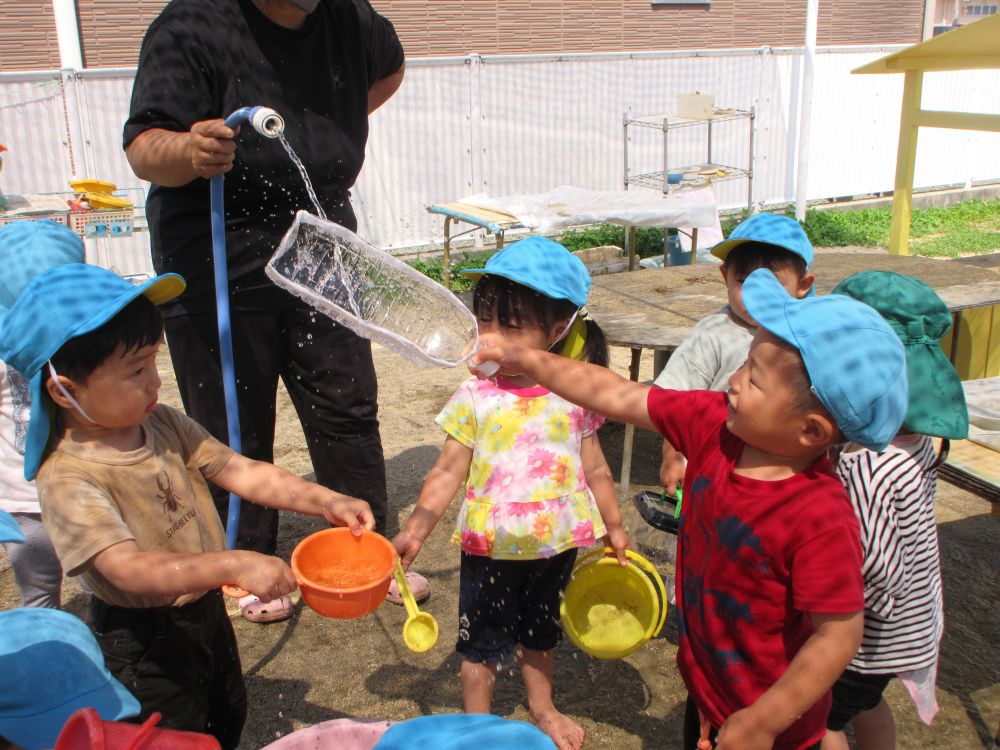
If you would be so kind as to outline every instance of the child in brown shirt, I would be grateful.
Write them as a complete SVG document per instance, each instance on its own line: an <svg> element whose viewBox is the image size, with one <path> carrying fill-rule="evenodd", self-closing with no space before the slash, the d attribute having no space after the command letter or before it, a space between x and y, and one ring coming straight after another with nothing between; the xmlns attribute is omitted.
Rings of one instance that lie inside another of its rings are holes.
<svg viewBox="0 0 1000 750"><path fill-rule="evenodd" d="M141 702L140 722L157 710L163 715L162 726L214 734L224 749L237 747L246 716L246 695L234 633L218 590L224 583L237 585L266 601L288 594L297 586L288 565L281 559L249 551L225 550L224 533L205 480L259 504L320 516L358 532L375 524L368 504L309 482L272 465L247 459L219 442L186 416L157 402L160 381L155 362L164 326L157 306L183 292L184 280L170 273L135 286L102 268L74 263L52 269L32 280L0 323L0 357L29 378L33 405L26 442L25 477L37 479L44 523L67 574L82 576L96 593L91 606L92 624L110 670Z"/></svg>

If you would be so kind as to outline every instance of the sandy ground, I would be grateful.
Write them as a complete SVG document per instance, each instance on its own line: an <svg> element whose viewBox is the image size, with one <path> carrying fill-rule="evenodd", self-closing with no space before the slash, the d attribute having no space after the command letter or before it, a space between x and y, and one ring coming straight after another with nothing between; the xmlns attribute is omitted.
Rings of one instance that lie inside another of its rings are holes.
<svg viewBox="0 0 1000 750"><path fill-rule="evenodd" d="M262 626L235 619L251 705L241 748L256 749L303 726L346 716L401 720L423 714L460 711L459 661L453 649L457 630L458 553L449 543L457 501L427 542L415 567L430 578L434 592L425 606L440 622L440 641L428 654L414 655L402 643L403 608L386 604L370 615L350 622L324 619L299 603L296 615L288 622ZM901 747L953 749L987 747L1000 721L1000 630L993 609L1000 598L997 570L1000 528L986 501L942 481L939 487L937 511L943 556L947 624L937 691L942 710L931 728L923 725L898 681L886 692L898 719ZM662 634L633 656L619 661L596 661L564 641L556 651L556 703L585 727L588 748L638 749L679 746L685 691L675 665L677 635L675 619L670 615ZM375 356L381 390L382 426L389 482L391 532L405 519L444 438L432 419L465 374L464 370L419 370L393 353L377 347ZM284 396L279 407L277 462L298 474L312 471L294 412ZM513 663L502 668L494 712L507 717L527 720L521 682ZM659 444L655 435L638 433L632 474L635 491L656 483ZM286 515L282 522L279 553L287 560L298 539L323 525L313 519ZM601 439L616 477L619 473L623 427L612 423L601 430ZM0 552L0 609L18 606L17 593L5 555ZM163 402L179 404L167 358L162 357ZM83 597L71 581L65 589L64 607L82 615ZM635 539L656 545L655 533L640 523ZM626 350L615 349L613 367L619 372L626 372ZM651 357L646 354L641 378L651 378ZM672 573L668 564L661 564L662 573Z"/></svg>

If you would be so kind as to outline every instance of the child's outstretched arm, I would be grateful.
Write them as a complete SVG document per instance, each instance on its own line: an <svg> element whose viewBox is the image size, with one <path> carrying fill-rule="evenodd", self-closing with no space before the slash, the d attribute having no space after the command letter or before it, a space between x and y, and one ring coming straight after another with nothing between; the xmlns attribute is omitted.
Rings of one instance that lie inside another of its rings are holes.
<svg viewBox="0 0 1000 750"><path fill-rule="evenodd" d="M647 402L649 387L624 378L603 367L573 360L554 354L486 336L481 341L481 348L470 361L470 367L485 361L497 361L503 370L523 373L558 395L580 406L614 420L631 423L652 431L657 431L648 413Z"/></svg>
<svg viewBox="0 0 1000 750"><path fill-rule="evenodd" d="M362 529L374 529L374 518L367 502L339 493L307 480L269 463L253 460L239 454L235 454L219 472L209 478L213 483L247 500L269 507L323 517L332 524L349 527L355 535L359 535Z"/></svg>
<svg viewBox="0 0 1000 750"><path fill-rule="evenodd" d="M596 434L590 434L583 438L581 446L581 456L585 478L593 494L599 511L606 527L607 533L604 540L606 545L614 549L619 561L623 565L627 564L626 550L628 546L628 538L623 526L622 518L618 504L611 472Z"/></svg>
<svg viewBox="0 0 1000 750"><path fill-rule="evenodd" d="M161 601L164 605L182 594L208 591L229 583L256 595L263 601L270 601L296 590L296 581L288 565L279 558L250 551L235 550L199 553L176 553L157 551L142 551L133 539L110 546L93 556L90 562L100 575L117 589L127 594Z"/></svg>
<svg viewBox="0 0 1000 750"><path fill-rule="evenodd" d="M438 458L425 479L415 508L399 533L391 540L400 555L403 567L407 568L417 556L423 543L436 525L458 491L467 479L472 460L473 450L449 435Z"/></svg>
<svg viewBox="0 0 1000 750"><path fill-rule="evenodd" d="M815 631L793 658L784 674L750 706L732 714L719 730L716 750L769 750L773 745L775 738L817 702L831 687L856 654L861 642L863 630L863 611L849 614L810 613Z"/></svg>

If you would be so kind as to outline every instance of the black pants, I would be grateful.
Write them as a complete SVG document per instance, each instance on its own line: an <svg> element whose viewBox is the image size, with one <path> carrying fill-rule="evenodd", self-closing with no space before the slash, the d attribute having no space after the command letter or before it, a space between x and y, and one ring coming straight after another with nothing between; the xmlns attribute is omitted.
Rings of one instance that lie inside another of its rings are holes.
<svg viewBox="0 0 1000 750"><path fill-rule="evenodd" d="M366 500L372 507L378 531L384 531L387 506L385 468L377 415L377 385L370 343L289 295L289 307L263 311L241 311L234 303L231 321L243 456L272 463L278 377L283 381L301 422L318 484ZM217 318L214 312L170 318L165 321L166 336L185 411L217 438L228 444L228 430L218 352ZM277 545L278 511L243 501L241 508L237 547L274 555ZM228 512L228 493L212 485L215 502L224 523Z"/></svg>
<svg viewBox="0 0 1000 750"><path fill-rule="evenodd" d="M693 699L688 695L685 710L683 738L683 750L695 750L700 737L700 719L697 706ZM717 730L713 727L710 731L709 739L713 744L713 748L717 735ZM821 743L816 743L808 748L808 750L820 750Z"/></svg>
<svg viewBox="0 0 1000 750"><path fill-rule="evenodd" d="M131 692L141 705L141 714L126 721L140 723L156 710L162 714L158 727L211 734L217 739L224 750L232 750L238 746L247 713L247 698L235 636L219 590L214 590L186 606L131 609L114 606L93 597L90 606L90 619L109 671Z"/></svg>

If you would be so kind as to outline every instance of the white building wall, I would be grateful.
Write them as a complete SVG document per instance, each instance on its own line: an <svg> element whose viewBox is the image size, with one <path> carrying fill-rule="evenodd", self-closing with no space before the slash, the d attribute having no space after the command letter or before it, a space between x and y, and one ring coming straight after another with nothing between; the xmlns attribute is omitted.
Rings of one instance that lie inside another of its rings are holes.
<svg viewBox="0 0 1000 750"><path fill-rule="evenodd" d="M429 59L408 61L405 84L390 103L373 115L365 167L352 195L363 235L381 247L401 249L441 241L442 218L425 212L425 205L452 201L477 192L499 195L545 191L564 184L596 189L620 189L624 179L622 115L642 115L672 110L675 94L695 89L715 92L717 106L756 109L754 203L772 204L794 201L797 148L797 115L801 49L765 49L732 51ZM145 186L132 175L121 149L121 126L127 114L133 70L90 70L61 82L59 73L0 74L0 142L8 146L0 191L7 193L60 191L74 172L115 182L141 199ZM821 48L816 64L808 196L817 199L892 190L903 76L850 74L850 70L899 48ZM997 134L921 129L915 186L924 187L1000 179L1000 151ZM1000 113L1000 80L993 71L963 71L925 76L924 107ZM147 234L139 233L134 238L99 241L98 260L126 274L149 273ZM662 134L632 127L630 131L630 166L635 172L662 168ZM718 161L745 165L749 139L742 123L717 126L713 153ZM702 161L704 142L696 127L670 134L671 166ZM746 205L745 181L719 184L716 195L722 208Z"/></svg>

